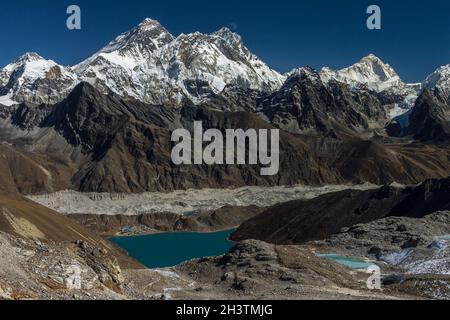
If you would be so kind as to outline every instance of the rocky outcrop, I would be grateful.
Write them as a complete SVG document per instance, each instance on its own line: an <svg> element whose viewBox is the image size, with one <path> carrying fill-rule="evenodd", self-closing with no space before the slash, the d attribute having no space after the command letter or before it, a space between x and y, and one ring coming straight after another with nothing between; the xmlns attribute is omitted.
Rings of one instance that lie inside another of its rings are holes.
<svg viewBox="0 0 450 320"><path fill-rule="evenodd" d="M321 80L320 76L314 69L304 68L298 70L289 77L281 89L262 101L259 106L259 110L273 123L283 129L291 132L318 133L334 136L338 136L341 131L351 131L355 132L368 131L378 128L383 128L388 119L387 111L388 107L375 94L366 90L354 90L347 85L336 81L332 81L326 84Z"/></svg>
<svg viewBox="0 0 450 320"><path fill-rule="evenodd" d="M293 201L275 206L243 224L231 237L233 240L240 241L247 239L255 239L280 244L296 244L323 239L340 232L342 228L346 228L391 216L413 217L420 218L437 211L450 209L449 197L450 193L449 184L450 178L445 179L427 181L419 186L402 189L391 187L383 187L376 190L360 191L350 190L329 194L310 200Z"/></svg>
<svg viewBox="0 0 450 320"><path fill-rule="evenodd" d="M91 267L93 271L97 274L99 281L104 285L114 290L119 291L121 290L121 287L125 280L124 279L121 268L117 260L114 256L110 255L108 251L103 248L99 248L91 245L87 242L83 241L76 241L76 244L79 248L79 255L83 258L87 265Z"/></svg>
<svg viewBox="0 0 450 320"><path fill-rule="evenodd" d="M246 241L237 244L224 257L210 258L189 262L176 267L176 271L182 274L188 274L202 288L198 296L207 295L217 295L237 298L281 298L290 299L294 298L333 297L339 297L346 290L364 295L364 286L349 275L346 269L332 262L323 261L306 248L290 246L276 246L257 241ZM337 288L342 288L341 293Z"/></svg>
<svg viewBox="0 0 450 320"><path fill-rule="evenodd" d="M448 143L450 136L450 106L447 99L442 96L437 90L433 92L427 89L426 89L419 98L416 103L409 116L409 125L406 129L405 134L413 135L415 139L426 142L433 142Z"/></svg>
<svg viewBox="0 0 450 320"><path fill-rule="evenodd" d="M71 214L67 216L94 232L106 235L114 235L118 234L127 235L134 235L158 232L168 232L187 231L208 232L229 229L236 227L245 221L260 213L265 209L254 206L240 207L227 206L219 209L201 213L197 213L190 215L183 215L172 213L151 213L136 215L107 215L85 214Z"/></svg>
<svg viewBox="0 0 450 320"><path fill-rule="evenodd" d="M336 253L340 255L372 261L380 267L383 275L382 282L383 290L392 290L429 299L437 299L446 300L450 298L449 281L448 275L450 263L449 229L450 211L439 211L420 218L400 217L388 217L365 224L360 224L347 228L323 241L315 241L310 245L318 247L323 251Z"/></svg>
<svg viewBox="0 0 450 320"><path fill-rule="evenodd" d="M0 253L7 255L0 262L0 298L9 299L119 299L122 295L122 287L124 280L121 269L116 260L102 248L97 248L85 242L80 241L76 243L32 240L0 232Z"/></svg>
<svg viewBox="0 0 450 320"><path fill-rule="evenodd" d="M238 241L253 239L279 244L299 244L314 240L324 239L330 235L338 232L342 228L379 219L387 215L405 195L401 189L390 187L385 187L381 189L364 191L349 190L323 195L311 200L293 201L273 206L254 218L249 220L241 225L236 232L232 234L231 239Z"/></svg>
<svg viewBox="0 0 450 320"><path fill-rule="evenodd" d="M27 240L36 241L44 245L55 243L84 243L83 248L85 257L90 256L101 258L117 259L122 267L129 268L141 268L142 266L109 242L70 219L56 212L35 203L23 197L9 194L0 193L0 231L7 233L13 236ZM97 262L102 259L96 259Z"/></svg>
<svg viewBox="0 0 450 320"><path fill-rule="evenodd" d="M438 237L447 235L449 231L448 224L450 220L450 211L440 211L425 216L421 218L401 217L389 217L377 220L364 224L358 224L348 228L344 228L338 233L322 241L314 242L319 245L324 245L341 253L354 256L368 257L372 259L388 262L394 262L395 256L400 257L398 253L405 252L405 259L412 253L412 249L437 249L446 247L446 244ZM397 260L398 264L403 261Z"/></svg>

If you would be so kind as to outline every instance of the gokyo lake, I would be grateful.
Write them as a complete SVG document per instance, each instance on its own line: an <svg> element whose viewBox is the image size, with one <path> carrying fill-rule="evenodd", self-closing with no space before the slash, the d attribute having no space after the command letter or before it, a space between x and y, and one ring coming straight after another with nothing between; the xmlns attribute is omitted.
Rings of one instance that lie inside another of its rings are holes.
<svg viewBox="0 0 450 320"><path fill-rule="evenodd" d="M222 255L228 252L234 244L229 237L234 230L229 230L220 232L206 233L185 232L163 233L149 235L126 237L115 237L110 240L128 252L130 256L137 260L148 268L160 268L171 267L192 259Z"/></svg>

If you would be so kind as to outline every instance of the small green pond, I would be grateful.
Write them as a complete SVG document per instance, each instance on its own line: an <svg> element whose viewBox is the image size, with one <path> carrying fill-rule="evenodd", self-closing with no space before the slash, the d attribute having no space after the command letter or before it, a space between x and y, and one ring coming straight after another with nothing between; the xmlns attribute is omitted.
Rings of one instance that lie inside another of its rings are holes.
<svg viewBox="0 0 450 320"><path fill-rule="evenodd" d="M373 265L373 264L362 259L347 257L340 255L332 253L327 253L329 254L318 254L317 256L333 261L350 268L353 269L366 269L371 266Z"/></svg>

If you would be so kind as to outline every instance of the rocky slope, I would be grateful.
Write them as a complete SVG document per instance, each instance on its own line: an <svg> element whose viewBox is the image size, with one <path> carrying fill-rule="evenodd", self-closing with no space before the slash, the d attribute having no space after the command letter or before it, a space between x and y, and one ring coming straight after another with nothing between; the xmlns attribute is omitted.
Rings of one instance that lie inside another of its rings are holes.
<svg viewBox="0 0 450 320"><path fill-rule="evenodd" d="M37 299L41 300L92 299L120 299L124 296L119 293L120 287L124 282L122 273L116 263L97 249L84 245L84 249L74 244L52 243L45 243L38 240L23 239L0 231L0 253L3 257L0 261L0 300L32 300Z"/></svg>
<svg viewBox="0 0 450 320"><path fill-rule="evenodd" d="M142 267L138 263L126 256L121 250L116 248L112 244L91 232L70 219L58 213L38 204L20 196L0 192L0 231L7 233L16 237L32 240L38 240L45 243L79 243L84 242L88 246L94 247L110 253L109 255L117 258L120 264L125 267Z"/></svg>
<svg viewBox="0 0 450 320"><path fill-rule="evenodd" d="M360 191L350 190L329 194L310 200L293 201L271 207L266 211L241 225L231 238L237 241L248 239L255 239L278 244L297 244L326 238L339 232L342 228L369 222L391 216L403 216L420 218L439 210L450 210L450 196L449 179L427 181L416 187L410 187L403 189L392 187L383 187L377 190Z"/></svg>
<svg viewBox="0 0 450 320"><path fill-rule="evenodd" d="M394 188L387 187L383 189L364 191L354 191L348 190L329 194L310 200L293 201L276 205L250 220L242 224L231 237L234 241L241 241L247 239L255 239L278 244L298 244L313 240L323 239L332 234L338 232L341 228L350 226L359 223L369 222L384 217L396 205L398 198L402 198L402 191Z"/></svg>
<svg viewBox="0 0 450 320"><path fill-rule="evenodd" d="M197 232L208 232L224 230L235 228L244 222L262 212L264 208L254 206L244 207L236 207L229 206L206 212L189 215L181 215L168 212L154 213L150 213L138 215L110 215L88 214L71 214L67 216L76 221L90 230L96 233L108 236L121 235L140 235L161 232L176 232L180 231Z"/></svg>
<svg viewBox="0 0 450 320"><path fill-rule="evenodd" d="M417 101L409 116L409 125L405 130L405 134L409 134L413 135L415 139L428 142L448 143L450 136L450 106L446 97L442 96L444 93L439 90L442 90L438 88L433 91L426 89L421 95Z"/></svg>
<svg viewBox="0 0 450 320"><path fill-rule="evenodd" d="M402 217L394 216L377 220L364 224L358 224L349 228L344 228L338 233L327 238L327 239L314 242L318 245L325 245L330 248L349 255L364 257L365 256L394 265L398 265L404 261L412 253L412 249L420 248L423 249L442 249L446 247L444 239L439 237L447 235L449 231L449 226L450 212L446 211L432 213L421 218ZM394 259L397 253L398 258L404 259ZM406 253L402 258L401 252Z"/></svg>
<svg viewBox="0 0 450 320"><path fill-rule="evenodd" d="M344 267L336 263L322 259L316 256L310 247L292 246L278 246L250 240L238 244L222 257L204 259L185 263L175 268L176 272L185 275L189 275L197 285L197 297L204 298L218 295L227 299L299 299L392 299L396 296L407 298L409 296L396 293L387 293L367 290L365 283L367 276L364 272L351 272ZM175 295L183 297L183 292Z"/></svg>
<svg viewBox="0 0 450 320"><path fill-rule="evenodd" d="M231 112L187 103L178 109L144 104L136 100L124 100L114 94L104 95L87 83L80 83L63 102L53 105L41 105L37 107L26 104L19 105L0 121L0 135L5 141L6 159L11 158L10 153L16 153L29 162L28 166L39 168L34 172L31 185L25 186L23 179L13 177L20 174L14 167L14 162L7 160L3 175L9 190L19 190L25 193L49 192L64 189L74 189L87 192L123 192L168 191L178 189L211 187L216 188L256 185L262 186L303 184L314 185L370 182L376 184L390 183L396 181L402 183L417 183L429 178L445 177L449 175L448 148L416 144L390 143L369 140L361 134L332 120L331 115L322 117L317 108L333 107L343 120L354 116L356 127L358 119L367 124L356 108L363 107L359 104L346 107L345 111L338 111L340 104L329 105L306 85L302 88L318 100L318 104L305 104L305 117L298 117L304 124L334 124L323 128L328 135L303 136L280 130L280 170L277 176L261 176L259 166L176 166L172 164L170 156L173 143L169 140L173 129L186 128L192 131L193 121L202 121L204 129L269 129L275 127L253 112Z"/></svg>
<svg viewBox="0 0 450 320"><path fill-rule="evenodd" d="M327 85L323 82L317 72L309 68L303 68L293 72L281 89L270 96L262 100L257 109L272 122L279 127L288 131L298 133L319 133L336 136L343 130L358 132L368 131L378 128L383 128L389 119L387 112L389 108L388 103L383 102L370 92L362 90L352 90L349 86L336 81L330 81Z"/></svg>
<svg viewBox="0 0 450 320"><path fill-rule="evenodd" d="M309 155L308 147L301 139L281 132L281 147L280 172L278 176L261 177L257 166L238 166L232 168L228 166L176 166L172 164L170 156L172 145L170 140L171 130L184 127L191 128L194 121L203 121L204 128L215 128L221 130L228 128L241 128L245 130L249 128L271 128L271 126L252 113L223 113L188 105L177 112L169 108L145 105L138 102L124 101L112 95L106 96L100 94L90 85L84 83L79 85L63 103L51 110L40 125L52 128L58 132L72 145L81 147L83 154L89 155L89 161L79 168L72 180L77 189L82 191L117 192L135 192L169 190L184 188L217 187L236 186L252 184L264 185L271 184L291 184L304 181L318 182L322 179L319 166ZM290 161L292 159L301 159L302 166L292 166Z"/></svg>
<svg viewBox="0 0 450 320"><path fill-rule="evenodd" d="M387 275L382 282L384 290L396 290L406 293L434 299L450 299L449 285L450 255L448 236L449 232L450 212L446 211L433 213L421 218L397 217L388 217L365 224L360 224L347 228L323 241L317 241L312 244L319 247L323 251L333 252L345 256L366 259L372 261L381 267L382 273Z"/></svg>
<svg viewBox="0 0 450 320"><path fill-rule="evenodd" d="M72 167L72 161L67 159L68 153L64 154L65 151L72 149L65 141L61 143L61 137L56 136L52 133L46 132L42 138L46 140L45 149L50 152L38 152L24 148L19 148L8 143L0 143L0 163L2 167L0 171L0 191L23 194L49 193L66 188L71 185L71 178L75 172L75 167ZM37 148L41 141L32 139L37 144L31 146ZM57 149L62 144L65 148ZM53 151L58 149L58 153Z"/></svg>

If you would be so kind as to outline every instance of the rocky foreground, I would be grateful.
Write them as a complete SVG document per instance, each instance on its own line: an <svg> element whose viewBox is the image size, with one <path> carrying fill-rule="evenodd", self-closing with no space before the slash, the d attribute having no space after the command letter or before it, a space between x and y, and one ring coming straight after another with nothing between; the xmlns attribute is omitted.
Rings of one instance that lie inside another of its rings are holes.
<svg viewBox="0 0 450 320"><path fill-rule="evenodd" d="M337 263L317 256L317 252L346 252L351 256L371 256L344 246L345 241L336 245L336 237L323 242L299 246L273 245L254 240L238 243L227 255L190 261L174 268L162 270L134 269L121 270L119 266L106 258L103 252L78 244L56 245L24 240L1 234L0 251L5 259L1 259L0 278L0 298L5 299L137 299L341 299L450 299L450 277L444 272L438 273L437 265L448 269L449 250L433 241L430 246L420 245L406 258L397 264L372 257L374 262L382 267L382 290L368 290L366 284L369 274L362 270L352 270Z"/></svg>
<svg viewBox="0 0 450 320"><path fill-rule="evenodd" d="M312 199L297 200L267 208L249 207L245 208L227 207L183 218L175 214L154 214L145 219L143 215L125 217L81 215L75 218L84 225L23 197L0 193L0 298L5 299L437 299L450 299L450 242L449 179L429 180L415 187L386 186L378 189L360 190L347 190L321 195ZM161 270L148 270L98 234L115 232L124 226L133 223L154 230L212 230L225 226L242 224L235 234L236 244L226 255L188 261L178 266ZM351 269L322 254L337 255L345 259L357 259L369 265L377 265L381 271L381 290L368 290L367 281L371 275L364 269Z"/></svg>
<svg viewBox="0 0 450 320"><path fill-rule="evenodd" d="M396 292L386 292L370 291L365 287L366 274L353 272L335 263L316 257L311 248L298 246L276 246L257 241L249 241L238 244L225 256L191 261L172 269L163 270L133 269L122 270L115 260L110 258L106 252L89 246L84 243L74 243L56 244L22 239L2 233L0 237L0 299L17 300L25 299L66 300L80 299L84 300L103 299L113 300L120 299L276 299L378 299L410 298L413 296Z"/></svg>
<svg viewBox="0 0 450 320"><path fill-rule="evenodd" d="M415 295L438 299L450 299L450 211L442 211L428 215L423 218L395 217L390 217L364 224L355 225L349 228L344 228L341 232L322 241L317 241L312 243L325 251L337 253L347 256L364 258L379 265L385 275L384 283L388 288Z"/></svg>
<svg viewBox="0 0 450 320"><path fill-rule="evenodd" d="M446 237L441 236L449 233L450 211L433 213L423 218L390 217L365 224L356 225L350 228L345 228L339 233L324 240L309 242L302 245L277 245L255 240L248 240L238 243L227 255L187 262L172 269L180 279L188 279L189 286L171 292L169 297L177 299L193 297L203 299L215 298L230 299L397 299L450 299L450 240ZM365 269L354 270L318 255L332 253L355 259L360 259L381 268L381 290L368 290L367 281L370 275Z"/></svg>
<svg viewBox="0 0 450 320"><path fill-rule="evenodd" d="M0 299L11 299L15 300L28 299L120 299L120 287L124 281L122 272L116 260L103 249L93 247L84 242L72 243L45 243L38 240L31 240L17 237L4 233L0 233L0 295Z"/></svg>
<svg viewBox="0 0 450 320"><path fill-rule="evenodd" d="M301 245L276 245L254 240L239 242L224 256L193 260L172 268L161 270L150 270L142 268L130 268L118 262L108 250L96 247L84 241L58 242L28 239L1 232L0 240L0 299L7 299L178 299L450 299L450 277L448 273L450 262L449 242L436 236L446 234L450 220L450 212L439 212L420 219L392 217L347 228L325 240L311 242ZM366 281L370 275L364 270L353 270L330 260L319 257L318 253L334 253L354 258L362 258L381 267L382 273L382 290L368 290Z"/></svg>

